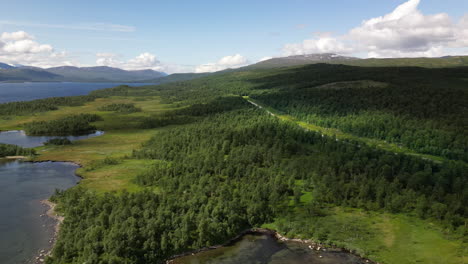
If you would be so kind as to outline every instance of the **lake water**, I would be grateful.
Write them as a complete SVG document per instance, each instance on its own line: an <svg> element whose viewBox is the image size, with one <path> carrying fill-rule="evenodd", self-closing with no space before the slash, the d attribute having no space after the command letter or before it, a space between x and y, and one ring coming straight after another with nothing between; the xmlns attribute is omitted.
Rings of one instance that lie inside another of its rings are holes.
<svg viewBox="0 0 468 264"><path fill-rule="evenodd" d="M56 162L30 163L32 162L10 161L0 160L0 263L7 264L12 264L25 263L36 255L39 250L48 248L51 246L49 242L54 232L54 221L48 217L40 216L45 213L46 208L39 201L47 199L54 193L55 189L66 189L75 185L80 180L74 173L78 166L72 163Z"/></svg>
<svg viewBox="0 0 468 264"><path fill-rule="evenodd" d="M54 138L67 138L72 141L74 141L103 135L105 133L102 131L97 131L93 133L87 135L77 136L66 136L62 137L52 136L30 136L26 135L24 131L20 130L16 130L12 131L8 131L0 132L0 143L17 145L22 147L29 148L40 146L42 146L44 142Z"/></svg>
<svg viewBox="0 0 468 264"><path fill-rule="evenodd" d="M63 83L57 82L36 82L34 83L0 83L0 103L3 103L17 101L27 101L51 97L75 96L80 95L85 95L92 91L100 89L109 88L121 85L137 86L150 85L149 83L85 83L67 82Z"/></svg>
<svg viewBox="0 0 468 264"><path fill-rule="evenodd" d="M54 162L33 163L0 159L0 263L7 264L27 263L43 249L47 249L51 246L50 241L54 233L55 220L42 216L48 207L43 206L39 201L47 199L54 193L55 189L66 189L75 185L80 179L74 174L78 166L72 163ZM26 101L50 97L85 95L94 90L118 86L122 83L0 83L0 103L19 101ZM26 136L23 130L0 132L0 143L14 144L25 147L34 147L42 145L47 140L55 137ZM77 140L102 135L103 131L98 131L90 135L66 137L72 140ZM147 85L133 83L127 85L136 86Z"/></svg>
<svg viewBox="0 0 468 264"><path fill-rule="evenodd" d="M245 235L241 240L230 246L220 248L203 252L173 260L171 263L176 264L269 264L301 264L305 263L322 264L364 264L365 262L359 258L349 253L338 251L317 251L309 249L306 244L295 242L280 242L272 236L268 235Z"/></svg>

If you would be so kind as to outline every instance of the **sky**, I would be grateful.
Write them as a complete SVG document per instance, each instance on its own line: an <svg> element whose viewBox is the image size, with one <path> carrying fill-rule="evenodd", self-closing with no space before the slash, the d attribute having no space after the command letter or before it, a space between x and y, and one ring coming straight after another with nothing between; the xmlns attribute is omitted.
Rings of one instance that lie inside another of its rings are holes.
<svg viewBox="0 0 468 264"><path fill-rule="evenodd" d="M150 69L168 72L206 72L245 66L268 58L326 52L365 58L372 57L436 57L448 55L468 55L468 0L272 0L240 0L232 1L208 0L134 1L82 0L78 1L34 0L0 0L0 62L43 67L52 67L65 65L76 66L111 66L129 70Z"/></svg>

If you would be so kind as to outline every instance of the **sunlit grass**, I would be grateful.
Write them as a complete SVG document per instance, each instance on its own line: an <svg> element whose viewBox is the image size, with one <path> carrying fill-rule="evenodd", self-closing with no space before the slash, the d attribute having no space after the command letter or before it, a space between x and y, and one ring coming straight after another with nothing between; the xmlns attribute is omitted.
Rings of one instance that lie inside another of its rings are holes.
<svg viewBox="0 0 468 264"><path fill-rule="evenodd" d="M310 216L307 212L306 206L312 199L311 193L307 192L302 195L300 200L302 205L289 204L290 209L281 214L271 223L265 224L261 227L277 230L288 237L317 240L322 237L326 239L325 244L332 244L352 250L365 257L381 263L392 264L414 264L418 263L439 264L464 264L468 260L466 246L461 240L446 237L440 227L427 220L422 220L411 216L374 212L368 212L357 209L337 207L323 209L326 215L320 217Z"/></svg>
<svg viewBox="0 0 468 264"><path fill-rule="evenodd" d="M140 97L110 97L97 99L82 106L68 107L62 107L58 110L45 112L32 115L15 117L10 120L0 120L0 130L22 129L22 124L33 121L44 121L58 119L66 116L83 113L95 113L100 115L104 120L93 123L100 130L105 130L104 135L83 140L75 141L72 145L60 146L43 146L37 148L38 156L34 157L33 161L66 161L78 163L82 166L77 172L83 179L79 185L101 192L125 190L130 191L136 191L142 188L133 183L134 177L148 168L150 161L131 159L132 150L139 148L143 142L149 141L157 129L139 129L140 119L172 109L170 105L161 104L158 97L144 97L145 100L139 100ZM101 106L112 103L132 103L144 111L128 114L97 110ZM115 158L121 161L116 165L107 165L92 169L93 165L106 158Z"/></svg>

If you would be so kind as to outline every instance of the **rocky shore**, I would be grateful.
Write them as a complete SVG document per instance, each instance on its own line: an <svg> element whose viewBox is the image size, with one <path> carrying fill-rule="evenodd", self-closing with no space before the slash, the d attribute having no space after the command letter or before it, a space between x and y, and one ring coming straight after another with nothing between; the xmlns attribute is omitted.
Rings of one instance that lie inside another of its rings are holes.
<svg viewBox="0 0 468 264"><path fill-rule="evenodd" d="M364 263L375 264L380 264L368 259L361 256L347 249L326 245L310 240L304 239L288 238L271 229L259 228L253 228L244 231L235 237L229 240L224 244L201 248L199 249L187 252L172 256L166 261L166 264L173 263L175 259L191 255L194 255L201 252L217 249L223 247L232 245L242 239L246 235L266 235L271 236L275 238L279 241L286 242L292 242L301 243L307 245L310 250L321 252L344 252L355 255L361 259Z"/></svg>
<svg viewBox="0 0 468 264"><path fill-rule="evenodd" d="M55 222L54 229L54 233L52 237L51 237L49 241L50 247L46 249L41 249L31 263L34 264L39 264L44 263L47 256L51 255L53 247L57 238L60 226L64 219L64 217L57 214L55 211L56 204L48 200L42 200L40 204L47 208L45 214L42 214L41 217L48 217L54 220Z"/></svg>

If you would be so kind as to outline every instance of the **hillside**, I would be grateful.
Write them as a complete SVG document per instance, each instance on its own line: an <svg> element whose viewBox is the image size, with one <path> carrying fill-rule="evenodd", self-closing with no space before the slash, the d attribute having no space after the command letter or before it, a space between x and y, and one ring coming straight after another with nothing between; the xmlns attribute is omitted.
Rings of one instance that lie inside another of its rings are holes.
<svg viewBox="0 0 468 264"><path fill-rule="evenodd" d="M301 55L285 57L274 58L257 63L246 67L252 69L264 69L280 67L296 66L310 64L320 63L337 64L341 64L353 66L374 67L387 67L391 66L396 67L407 67L411 66L418 67L435 68L468 66L468 56L449 56L438 58L386 58L378 59L374 58L366 59L361 59L353 57L347 57L334 54L310 54L308 55Z"/></svg>
<svg viewBox="0 0 468 264"><path fill-rule="evenodd" d="M161 84L175 82L187 81L207 76L214 73L176 73L172 74L155 79L144 81L150 83Z"/></svg>
<svg viewBox="0 0 468 264"><path fill-rule="evenodd" d="M0 69L9 69L14 68L14 67L8 64L2 63L0 61Z"/></svg>
<svg viewBox="0 0 468 264"><path fill-rule="evenodd" d="M59 81L64 81L63 76L52 73L41 69L23 68L9 68L7 69L0 69L0 81L44 81L48 82Z"/></svg>
<svg viewBox="0 0 468 264"><path fill-rule="evenodd" d="M0 66L0 81L26 81L33 82L38 81L42 82L47 81L53 82L57 81L80 82L143 82L147 80L156 80L167 75L166 73L150 70L142 70L128 71L116 68L108 67L76 67L66 66L43 69L42 68L25 66L15 67L5 64L6 66Z"/></svg>
<svg viewBox="0 0 468 264"><path fill-rule="evenodd" d="M46 68L47 71L55 74L63 76L63 78L67 80L82 81L118 81L123 82L127 81L129 82L160 78L167 75L165 73L149 70L126 71L121 69L103 66L95 67L81 67L61 66L63 67Z"/></svg>
<svg viewBox="0 0 468 264"><path fill-rule="evenodd" d="M355 57L351 57L341 56L336 54L330 53L324 53L322 54L316 54L298 55L283 57L274 58L259 62L255 64L245 67L248 68L269 68L282 67L302 65L318 63L323 63L344 64L350 61L362 60Z"/></svg>

